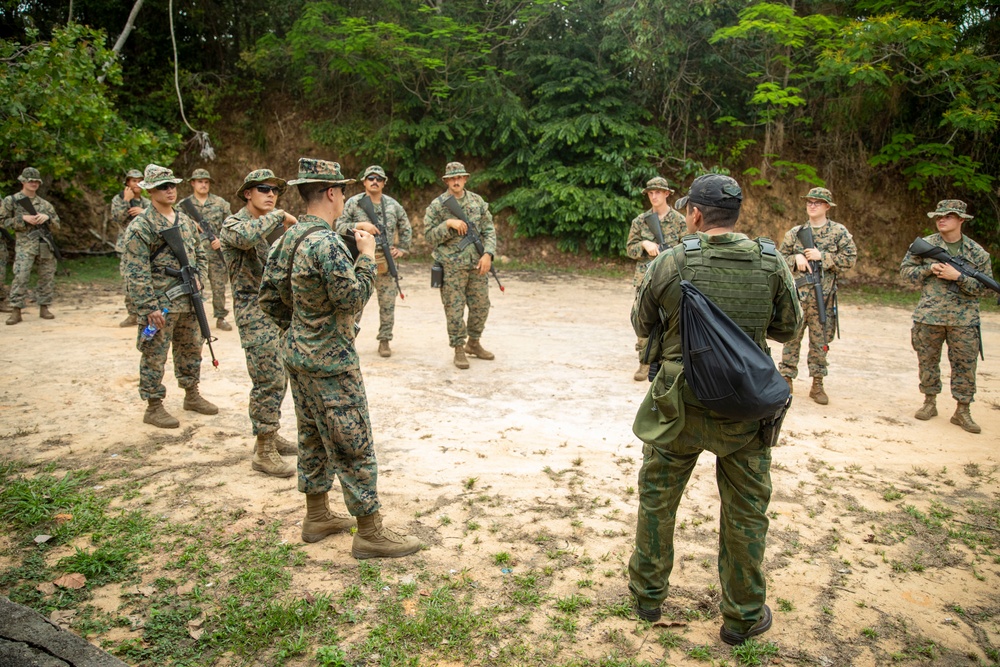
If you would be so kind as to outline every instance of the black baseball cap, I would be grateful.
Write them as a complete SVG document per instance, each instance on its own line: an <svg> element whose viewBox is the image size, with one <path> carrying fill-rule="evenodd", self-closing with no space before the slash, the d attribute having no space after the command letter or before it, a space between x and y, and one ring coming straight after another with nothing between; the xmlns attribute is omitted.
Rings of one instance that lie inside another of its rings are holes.
<svg viewBox="0 0 1000 667"><path fill-rule="evenodd" d="M741 188L736 180L728 176L717 174L707 174L699 177L693 182L687 195L677 201L675 207L679 211L685 211L688 203L699 204L726 209L736 210L740 209L743 197Z"/></svg>

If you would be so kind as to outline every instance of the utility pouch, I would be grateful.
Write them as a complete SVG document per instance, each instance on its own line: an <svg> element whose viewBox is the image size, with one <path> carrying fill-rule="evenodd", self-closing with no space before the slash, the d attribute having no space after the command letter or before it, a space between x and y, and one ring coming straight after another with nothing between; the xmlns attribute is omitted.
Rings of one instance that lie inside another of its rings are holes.
<svg viewBox="0 0 1000 667"><path fill-rule="evenodd" d="M761 431L765 446L772 447L777 444L783 422L792 403L792 395L789 395L787 400L783 407L771 417L761 421Z"/></svg>
<svg viewBox="0 0 1000 667"><path fill-rule="evenodd" d="M431 269L431 288L441 288L443 284L443 273L444 275L443 267L439 262L435 262Z"/></svg>

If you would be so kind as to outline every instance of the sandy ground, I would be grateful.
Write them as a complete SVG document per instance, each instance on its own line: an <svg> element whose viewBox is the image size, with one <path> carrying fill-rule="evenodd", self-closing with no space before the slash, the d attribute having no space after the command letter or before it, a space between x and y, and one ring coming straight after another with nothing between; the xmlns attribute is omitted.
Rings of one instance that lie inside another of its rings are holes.
<svg viewBox="0 0 1000 667"><path fill-rule="evenodd" d="M556 563L549 596L579 592L579 580L593 580L589 593L599 600L622 599L635 522L635 489L642 448L629 427L647 385L631 380L636 365L628 314L634 292L627 281L562 276L506 275L507 294L492 289L493 306L483 343L498 356L492 363L473 359L467 372L453 368L438 292L429 289L425 267L407 267L406 301L398 301L392 359L377 356L377 307L366 310L358 343L380 463L379 486L388 523L421 536L428 546L413 562L434 572L463 571L482 585L483 604L490 604L509 578L492 559L500 551L512 553L514 573ZM988 520L968 513L972 502L997 507L997 438L1000 433L1000 316L988 314L982 327L987 359L979 364L979 392L972 411L984 434L970 435L947 421L954 404L946 392L938 404L943 416L921 423L911 416L921 403L914 354L909 345L909 312L901 309L842 306L842 339L832 344L828 407L808 400L808 377L795 381L796 401L774 454L772 520L768 549L769 600L776 618L768 638L781 646L786 663L877 665L930 639L940 648L938 664L964 664L1000 641L997 565L989 551L931 531L903 535L907 504L922 511L944 506L970 525ZM175 521L191 520L210 510L244 508L246 521L280 519L288 539L297 541L303 501L292 480L273 479L250 471L251 435L246 405L249 382L236 332L218 333L219 371L203 364L202 393L222 408L213 418L181 411L182 395L168 372L166 407L183 422L179 430L159 430L143 424L134 331L116 327L123 314L117 297L64 290L53 307L58 319L43 322L30 307L22 325L0 328L0 459L55 463L58 469L135 467L132 479L145 480L138 503ZM666 611L715 607L718 502L711 454L700 460L682 504L672 591ZM636 623L613 617L582 625L570 655L600 656L601 642L617 627L633 631ZM350 537L341 535L304 548L310 559L348 567ZM293 586L302 590L335 591L343 587L332 569L315 569L296 576ZM684 636L694 643L718 645L718 619L689 619ZM663 647L629 634L638 660L662 659ZM289 394L284 403L283 434L293 437L296 421ZM903 497L885 500L886 489L897 489Z"/></svg>

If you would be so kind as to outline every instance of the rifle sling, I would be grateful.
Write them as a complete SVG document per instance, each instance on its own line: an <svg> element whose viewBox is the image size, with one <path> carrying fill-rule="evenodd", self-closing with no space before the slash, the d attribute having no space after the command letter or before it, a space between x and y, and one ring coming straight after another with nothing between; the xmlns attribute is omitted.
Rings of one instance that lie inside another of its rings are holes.
<svg viewBox="0 0 1000 667"><path fill-rule="evenodd" d="M306 230L296 241L290 252L289 259L288 269L286 278L289 284L289 289L291 292L291 279L295 254L299 246L309 235L328 228L321 225L316 225Z"/></svg>

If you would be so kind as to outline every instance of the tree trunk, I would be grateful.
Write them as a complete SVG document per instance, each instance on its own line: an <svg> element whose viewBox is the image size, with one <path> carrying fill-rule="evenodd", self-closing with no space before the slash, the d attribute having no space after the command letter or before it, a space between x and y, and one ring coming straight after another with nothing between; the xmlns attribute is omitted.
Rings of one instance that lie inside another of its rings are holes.
<svg viewBox="0 0 1000 667"><path fill-rule="evenodd" d="M124 28L118 39L112 49L113 53L118 56L132 30L137 15L143 4L144 0L136 0L131 11ZM103 83L106 77L105 73L98 77L98 83ZM110 66L109 62L106 67Z"/></svg>

